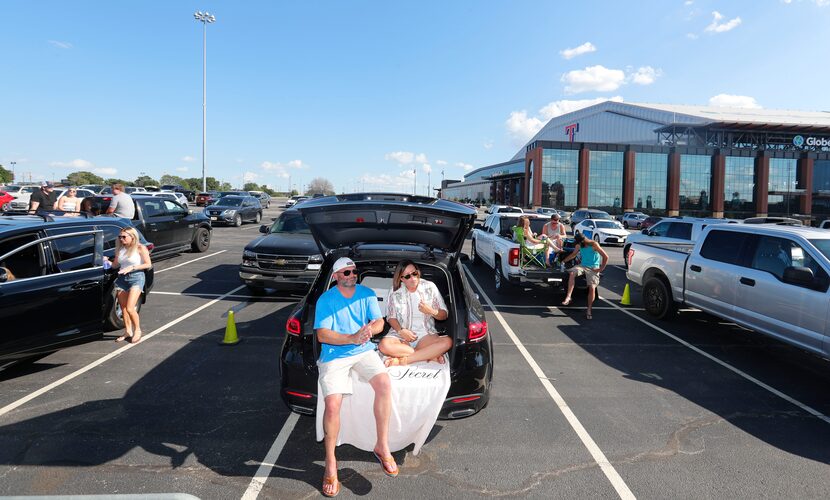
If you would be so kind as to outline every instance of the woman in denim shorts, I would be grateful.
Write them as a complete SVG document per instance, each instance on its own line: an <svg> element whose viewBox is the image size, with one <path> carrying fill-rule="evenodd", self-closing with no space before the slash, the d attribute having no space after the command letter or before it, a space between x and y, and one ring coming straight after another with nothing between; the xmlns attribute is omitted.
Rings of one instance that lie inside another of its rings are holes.
<svg viewBox="0 0 830 500"><path fill-rule="evenodd" d="M152 268L148 249L140 243L137 231L133 228L126 228L121 231L118 239L113 267L118 270L118 276L115 281L116 296L122 311L125 325L125 333L117 338L116 343L129 338L131 343L137 343L140 339L142 334L136 305L144 289L145 281L144 270Z"/></svg>

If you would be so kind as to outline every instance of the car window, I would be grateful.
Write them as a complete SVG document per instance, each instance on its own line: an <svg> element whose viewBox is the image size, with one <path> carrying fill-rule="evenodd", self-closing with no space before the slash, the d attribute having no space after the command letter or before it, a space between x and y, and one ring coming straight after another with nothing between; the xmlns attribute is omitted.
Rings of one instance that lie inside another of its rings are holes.
<svg viewBox="0 0 830 500"><path fill-rule="evenodd" d="M170 215L178 215L185 214L186 210L181 206L179 204L169 200L163 200L164 206L165 211Z"/></svg>
<svg viewBox="0 0 830 500"><path fill-rule="evenodd" d="M789 239L769 236L760 236L753 257L751 266L755 269L766 271L772 274L778 279L783 281L784 269L791 266L796 267L805 267L811 269L815 278L815 283L819 284L822 289L826 291L829 279L826 272L814 258L797 243Z"/></svg>
<svg viewBox="0 0 830 500"><path fill-rule="evenodd" d="M666 237L673 223L671 222L661 222L651 227L650 232L651 235Z"/></svg>
<svg viewBox="0 0 830 500"><path fill-rule="evenodd" d="M688 223L676 222L671 223L671 227L668 231L667 237L682 239L687 240L691 240L692 224Z"/></svg>
<svg viewBox="0 0 830 500"><path fill-rule="evenodd" d="M301 215L297 214L288 214L290 215L283 214L275 222L271 229L271 233L309 234L310 234L310 230L307 224Z"/></svg>
<svg viewBox="0 0 830 500"><path fill-rule="evenodd" d="M594 223L590 219L583 222L586 227L593 228L595 227Z"/></svg>
<svg viewBox="0 0 830 500"><path fill-rule="evenodd" d="M50 244L53 250L53 254L59 271L64 272L92 268L94 264L94 256L95 240L94 233L90 233L82 235L61 237L51 241Z"/></svg>
<svg viewBox="0 0 830 500"><path fill-rule="evenodd" d="M142 205L144 216L148 218L164 217L166 215L163 206L164 200L160 199L155 199L151 198L146 200L142 200Z"/></svg>
<svg viewBox="0 0 830 500"><path fill-rule="evenodd" d="M612 229L617 229L619 228L618 223L612 221L608 221L601 220L597 221L596 221L595 225L597 228Z"/></svg>
<svg viewBox="0 0 830 500"><path fill-rule="evenodd" d="M749 233L725 231L711 231L707 236L701 248L700 254L703 258L736 265L740 265L741 255L741 250L751 236Z"/></svg>
<svg viewBox="0 0 830 500"><path fill-rule="evenodd" d="M121 227L115 225L106 225L102 225L95 228L103 231L103 246L104 250L110 250L115 248L117 241L117 239L121 231Z"/></svg>
<svg viewBox="0 0 830 500"><path fill-rule="evenodd" d="M34 245L15 252L16 249L37 239L36 235L27 235L13 238L0 242L0 267L5 268L12 279L21 279L30 278L47 274L47 267L46 267L41 244ZM6 258L4 256L10 252L14 252Z"/></svg>

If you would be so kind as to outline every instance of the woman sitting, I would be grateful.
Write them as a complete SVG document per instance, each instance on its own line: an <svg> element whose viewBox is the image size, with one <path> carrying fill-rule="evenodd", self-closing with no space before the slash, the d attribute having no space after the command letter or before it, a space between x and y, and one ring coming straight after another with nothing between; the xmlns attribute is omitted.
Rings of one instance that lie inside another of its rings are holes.
<svg viewBox="0 0 830 500"><path fill-rule="evenodd" d="M566 230L563 224L560 223L560 217L558 213L555 212L551 214L550 221L543 226L542 231L542 235L546 236L547 246L545 250L545 263L551 263L551 255L555 258L557 253L562 251L564 244L564 239L566 236Z"/></svg>
<svg viewBox="0 0 830 500"><path fill-rule="evenodd" d="M420 270L411 260L404 260L398 264L393 279L393 288L389 296L387 320L393 330L380 341L379 351L388 357L385 361L386 366L404 365L421 361L433 360L440 363L444 363L444 355L453 346L450 337L438 335L435 328L435 320L445 320L448 316L447 307L436 285L429 281L420 279Z"/></svg>

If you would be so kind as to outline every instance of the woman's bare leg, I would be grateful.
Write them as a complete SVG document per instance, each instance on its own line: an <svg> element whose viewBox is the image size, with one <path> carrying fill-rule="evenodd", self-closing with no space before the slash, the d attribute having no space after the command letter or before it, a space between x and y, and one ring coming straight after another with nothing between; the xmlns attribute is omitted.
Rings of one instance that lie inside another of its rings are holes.
<svg viewBox="0 0 830 500"><path fill-rule="evenodd" d="M415 351L410 345L395 337L384 337L379 344L379 351L390 358L395 358L394 361L387 360L386 365L388 366L398 364L397 358L402 358L411 356Z"/></svg>
<svg viewBox="0 0 830 500"><path fill-rule="evenodd" d="M125 328L123 334L115 340L119 342L131 337L133 333L132 322L130 316L126 313L129 293L127 291L117 290L116 299L120 307Z"/></svg>
<svg viewBox="0 0 830 500"><path fill-rule="evenodd" d="M125 316L129 315L133 329L133 333L131 343L137 343L140 339L142 333L140 327L139 316L136 305L141 295L141 289L137 287L131 287L129 291Z"/></svg>
<svg viewBox="0 0 830 500"><path fill-rule="evenodd" d="M411 363L421 361L435 360L442 359L438 362L443 362L443 355L451 349L452 345L452 340L447 336L439 336L434 334L430 334L420 339L414 353L408 357L408 362Z"/></svg>

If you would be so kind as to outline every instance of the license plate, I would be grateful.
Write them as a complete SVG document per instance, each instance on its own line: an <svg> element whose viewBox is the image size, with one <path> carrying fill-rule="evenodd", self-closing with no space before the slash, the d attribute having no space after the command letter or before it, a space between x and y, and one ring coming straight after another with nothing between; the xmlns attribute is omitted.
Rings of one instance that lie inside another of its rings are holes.
<svg viewBox="0 0 830 500"><path fill-rule="evenodd" d="M307 267L308 270L318 270L321 268L321 264L308 264Z"/></svg>
<svg viewBox="0 0 830 500"><path fill-rule="evenodd" d="M211 221L214 221L218 220L218 217L213 216L211 217L210 218Z"/></svg>
<svg viewBox="0 0 830 500"><path fill-rule="evenodd" d="M560 282L564 281L560 278L548 278L547 281L548 283L555 282Z"/></svg>

